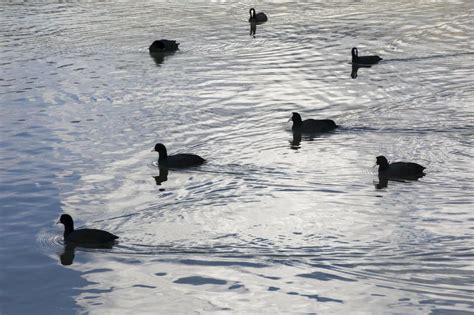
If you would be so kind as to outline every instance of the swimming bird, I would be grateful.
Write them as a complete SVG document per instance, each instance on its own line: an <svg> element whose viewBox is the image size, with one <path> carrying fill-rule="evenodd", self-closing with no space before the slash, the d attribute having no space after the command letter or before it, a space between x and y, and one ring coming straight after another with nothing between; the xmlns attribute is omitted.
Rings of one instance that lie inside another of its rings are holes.
<svg viewBox="0 0 474 315"><path fill-rule="evenodd" d="M153 42L149 47L149 52L152 53L156 53L169 52L176 51L180 48L178 48L179 44L175 40L171 40L161 39Z"/></svg>
<svg viewBox="0 0 474 315"><path fill-rule="evenodd" d="M266 22L268 19L266 14L262 12L260 12L256 14L256 12L254 8L251 8L249 11L250 15L249 22L253 22L260 23Z"/></svg>
<svg viewBox="0 0 474 315"><path fill-rule="evenodd" d="M303 121L300 114L294 111L291 118L289 119L293 121L292 131L302 133L319 133L328 132L337 128L338 127L333 120L327 119L319 120L311 119L307 119Z"/></svg>
<svg viewBox="0 0 474 315"><path fill-rule="evenodd" d="M386 157L382 156L376 156L376 164L380 166L378 170L379 177L383 177L391 179L411 179L415 180L426 175L423 171L426 168L416 163L408 162L397 162L389 163Z"/></svg>
<svg viewBox="0 0 474 315"><path fill-rule="evenodd" d="M166 147L161 143L157 143L152 151L155 151L159 153L158 165L160 166L172 168L182 168L196 166L203 164L206 160L201 157L194 154L177 154L168 156Z"/></svg>
<svg viewBox="0 0 474 315"><path fill-rule="evenodd" d="M352 63L354 64L358 64L369 65L376 64L380 61L383 60L382 58L376 55L370 56L358 56L358 50L355 46L351 51L352 55Z"/></svg>
<svg viewBox="0 0 474 315"><path fill-rule="evenodd" d="M110 243L119 238L119 237L110 233L106 231L95 229L81 229L75 230L73 220L71 216L67 214L62 214L58 222L63 224L65 228L64 233L64 240L66 243L85 244L99 244Z"/></svg>

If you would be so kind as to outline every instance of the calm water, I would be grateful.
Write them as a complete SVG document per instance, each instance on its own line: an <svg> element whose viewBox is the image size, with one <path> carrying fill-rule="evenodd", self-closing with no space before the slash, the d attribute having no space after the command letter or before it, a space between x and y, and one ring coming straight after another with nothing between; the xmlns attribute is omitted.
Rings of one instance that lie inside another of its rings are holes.
<svg viewBox="0 0 474 315"><path fill-rule="evenodd" d="M470 1L400 1L382 2L374 1L305 2L283 1L258 3L257 9L266 11L270 22L257 27L255 38L249 36L248 11L254 2L213 3L209 1L119 3L80 1L70 3L3 1L0 5L1 56L0 61L1 139L0 152L0 314L143 313L179 313L225 311L240 313L386 313L457 314L474 313L473 163L474 109L474 3ZM54 224L63 211L74 216L77 225L104 229L122 237L114 249L64 249L61 227ZM416 182L389 182L386 188L376 189L375 156L382 154L393 160L415 161L427 167L427 176ZM156 142L164 142L170 152L194 152L210 161L200 168L159 174L155 153L150 152ZM295 110L305 118L332 118L342 127L335 132L313 138L293 139L287 120ZM161 37L181 41L180 52L154 60L148 53L148 44ZM351 76L350 49L357 45L360 55L379 54L385 61L371 68L362 68Z"/></svg>

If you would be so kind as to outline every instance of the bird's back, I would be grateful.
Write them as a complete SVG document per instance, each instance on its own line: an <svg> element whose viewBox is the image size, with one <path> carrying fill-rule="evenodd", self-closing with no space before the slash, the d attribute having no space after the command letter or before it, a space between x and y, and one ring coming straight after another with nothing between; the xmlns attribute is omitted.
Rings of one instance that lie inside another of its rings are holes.
<svg viewBox="0 0 474 315"><path fill-rule="evenodd" d="M78 229L80 230L75 230L66 237L64 241L69 242L81 244L81 243L86 244L96 244L109 243L119 238L119 237L110 233L106 231L94 229Z"/></svg>
<svg viewBox="0 0 474 315"><path fill-rule="evenodd" d="M425 175L424 170L426 168L416 163L410 162L395 162L390 164L386 172L389 177L408 178L417 178L421 177Z"/></svg>
<svg viewBox="0 0 474 315"><path fill-rule="evenodd" d="M175 49L174 50L178 49L179 43L178 43L174 40L169 40L164 39L160 40L162 41L165 47L166 48L171 50Z"/></svg>
<svg viewBox="0 0 474 315"><path fill-rule="evenodd" d="M362 64L375 64L384 59L380 58L382 57L376 56L360 56L362 57L358 57L355 59L355 63Z"/></svg>
<svg viewBox="0 0 474 315"><path fill-rule="evenodd" d="M268 19L265 13L261 12L257 14L256 15L256 21L259 22L266 22Z"/></svg>
<svg viewBox="0 0 474 315"><path fill-rule="evenodd" d="M206 160L201 157L197 155L193 154L182 153L184 154L177 154L168 156L167 158L159 162L160 165L172 168L180 168L184 167L197 166L203 164Z"/></svg>
<svg viewBox="0 0 474 315"><path fill-rule="evenodd" d="M318 120L314 119L307 119L302 122L301 132L305 132L309 133L312 132L316 133L321 132L327 132L333 130L337 128L337 126L333 120L327 119Z"/></svg>
<svg viewBox="0 0 474 315"><path fill-rule="evenodd" d="M179 49L179 44L175 40L171 40L161 39L162 40L157 40L153 42L149 48L150 53L155 53L166 52L175 51Z"/></svg>

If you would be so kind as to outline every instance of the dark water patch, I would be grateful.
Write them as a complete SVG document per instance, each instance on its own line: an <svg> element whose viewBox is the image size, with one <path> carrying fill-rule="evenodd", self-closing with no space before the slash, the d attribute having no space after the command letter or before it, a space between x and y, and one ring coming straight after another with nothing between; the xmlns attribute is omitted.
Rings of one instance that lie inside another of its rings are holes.
<svg viewBox="0 0 474 315"><path fill-rule="evenodd" d="M178 280L173 281L174 283L183 284L195 285L195 286L212 284L210 285L224 285L228 282L227 281L219 279L202 277L200 276L190 276L192 277L187 277L176 279Z"/></svg>
<svg viewBox="0 0 474 315"><path fill-rule="evenodd" d="M288 295L297 295L305 297L311 299L313 299L319 302L330 302L343 303L343 301L341 300L323 297L316 294L311 294L307 295L305 294L301 294L297 292L291 291L292 292L287 292Z"/></svg>
<svg viewBox="0 0 474 315"><path fill-rule="evenodd" d="M468 55L474 56L474 52L462 52L464 53L446 54L442 54L426 56L417 57L399 58L384 59L383 62L406 62L421 61L435 59L441 59L455 57L461 57L470 56Z"/></svg>
<svg viewBox="0 0 474 315"><path fill-rule="evenodd" d="M322 281L341 280L339 281L353 282L357 280L350 279L332 274L325 273L321 272L312 272L314 273L304 274L299 274L296 276L300 277L309 278L318 280Z"/></svg>
<svg viewBox="0 0 474 315"><path fill-rule="evenodd" d="M266 279L275 280L280 280L281 278L282 277L273 276L269 276L260 274L257 276L259 276Z"/></svg>
<svg viewBox="0 0 474 315"><path fill-rule="evenodd" d="M160 273L155 273L156 276L161 276L159 277L164 276L165 276L168 274L164 272L158 272Z"/></svg>
<svg viewBox="0 0 474 315"><path fill-rule="evenodd" d="M430 315L472 315L473 313L473 311L466 311L458 310L454 308L436 308L432 310L431 309Z"/></svg>
<svg viewBox="0 0 474 315"><path fill-rule="evenodd" d="M232 285L228 287L228 290L233 290L245 288L245 286L241 284L237 283L236 283L232 284Z"/></svg>
<svg viewBox="0 0 474 315"><path fill-rule="evenodd" d="M113 287L112 287L108 289L86 289L87 293L93 293L97 294L108 293L113 291Z"/></svg>
<svg viewBox="0 0 474 315"><path fill-rule="evenodd" d="M143 288L150 289L154 289L157 287L155 286L146 285L140 284L135 285L131 286L134 288Z"/></svg>
<svg viewBox="0 0 474 315"><path fill-rule="evenodd" d="M96 273L100 273L109 272L113 271L113 269L105 268L97 268L99 269L95 269L84 272L81 274L86 275Z"/></svg>
<svg viewBox="0 0 474 315"><path fill-rule="evenodd" d="M181 264L188 265L210 266L238 266L242 267L261 268L267 267L267 264L238 261L207 261L188 259L183 259L185 260L181 260L177 261Z"/></svg>

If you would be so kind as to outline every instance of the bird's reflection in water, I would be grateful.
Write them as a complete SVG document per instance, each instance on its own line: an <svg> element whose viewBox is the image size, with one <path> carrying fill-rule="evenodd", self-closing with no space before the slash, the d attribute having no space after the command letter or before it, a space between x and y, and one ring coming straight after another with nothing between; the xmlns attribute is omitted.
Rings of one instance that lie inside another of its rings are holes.
<svg viewBox="0 0 474 315"><path fill-rule="evenodd" d="M64 249L62 253L59 255L61 265L68 266L73 264L75 256L76 248L99 249L112 249L112 248L114 244L112 241L112 243L94 244L80 244L68 243L64 245Z"/></svg>
<svg viewBox="0 0 474 315"><path fill-rule="evenodd" d="M412 176L412 177L406 176L408 177L400 178L394 178L386 176L378 175L378 182L375 182L374 180L374 185L376 189L380 189L387 188L388 186L388 182L389 180L393 182L406 183L411 182L418 181L419 177Z"/></svg>
<svg viewBox="0 0 474 315"><path fill-rule="evenodd" d="M352 79L356 79L358 76L358 72L359 68L369 68L372 66L370 65L364 65L356 64L352 64L352 70L351 75Z"/></svg>
<svg viewBox="0 0 474 315"><path fill-rule="evenodd" d="M289 141L290 145L290 148L294 150L298 150L300 148L300 144L302 139L302 133L300 132L293 132L293 136L292 140Z"/></svg>
<svg viewBox="0 0 474 315"><path fill-rule="evenodd" d="M60 254L60 260L61 264L67 266L72 264L74 260L75 254L75 250L76 246L71 244L66 244L64 247L63 253Z"/></svg>
<svg viewBox="0 0 474 315"><path fill-rule="evenodd" d="M379 174L378 178L379 180L378 182L374 182L374 185L376 189L382 189L387 187L388 185L388 180L389 180L387 176L380 176Z"/></svg>
<svg viewBox="0 0 474 315"><path fill-rule="evenodd" d="M255 22L250 22L250 37L251 35L254 39L256 37L257 23Z"/></svg>
<svg viewBox="0 0 474 315"><path fill-rule="evenodd" d="M163 62L165 58L166 57L175 53L174 51L168 51L166 52L150 52L150 55L151 57L154 61L156 65L156 66L160 66Z"/></svg>
<svg viewBox="0 0 474 315"><path fill-rule="evenodd" d="M168 180L168 173L169 169L165 167L159 167L159 175L157 176L153 176L154 180L155 178L156 185L162 185L160 184Z"/></svg>
<svg viewBox="0 0 474 315"><path fill-rule="evenodd" d="M293 130L292 133L293 138L290 141L289 139L290 149L295 150L297 150L301 148L301 142L302 140L307 141L312 141L319 138L327 136L335 132L333 132L311 133L302 133L301 131L297 131Z"/></svg>

